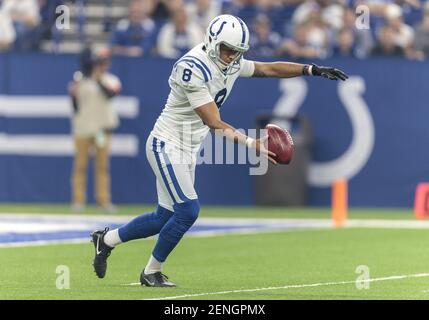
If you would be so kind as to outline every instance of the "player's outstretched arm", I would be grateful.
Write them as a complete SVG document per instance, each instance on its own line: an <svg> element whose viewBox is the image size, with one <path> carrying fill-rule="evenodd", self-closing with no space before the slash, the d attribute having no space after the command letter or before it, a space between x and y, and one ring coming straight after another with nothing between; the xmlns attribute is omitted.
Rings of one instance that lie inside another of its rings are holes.
<svg viewBox="0 0 429 320"><path fill-rule="evenodd" d="M310 65L288 62L273 62L269 63L261 62L255 62L255 69L252 77L264 77L285 78L289 78L301 76L321 76L327 78L331 80L340 80L345 81L349 76L342 71L338 69L330 67L319 66L315 64Z"/></svg>
<svg viewBox="0 0 429 320"><path fill-rule="evenodd" d="M237 130L232 126L225 122L221 120L220 114L217 106L214 102L210 102L194 109L199 116L202 120L204 124L208 126L209 128L214 129L216 134L220 134L224 136L235 143L246 145L249 148L254 148L267 158L274 164L278 163L273 159L276 155L272 152L267 150L264 145L264 141L265 137L261 139L254 139L249 137Z"/></svg>

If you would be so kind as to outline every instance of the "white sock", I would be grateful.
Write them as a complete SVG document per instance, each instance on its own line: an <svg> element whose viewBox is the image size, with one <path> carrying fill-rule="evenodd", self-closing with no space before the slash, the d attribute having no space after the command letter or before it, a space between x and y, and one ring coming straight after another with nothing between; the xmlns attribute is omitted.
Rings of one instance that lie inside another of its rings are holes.
<svg viewBox="0 0 429 320"><path fill-rule="evenodd" d="M145 268L144 273L147 274L151 274L162 271L162 263L157 260L151 255L150 259L149 259L148 263Z"/></svg>
<svg viewBox="0 0 429 320"><path fill-rule="evenodd" d="M118 229L113 229L115 230L108 231L104 237L104 242L110 247L114 247L117 245L122 243L121 238L120 240Z"/></svg>

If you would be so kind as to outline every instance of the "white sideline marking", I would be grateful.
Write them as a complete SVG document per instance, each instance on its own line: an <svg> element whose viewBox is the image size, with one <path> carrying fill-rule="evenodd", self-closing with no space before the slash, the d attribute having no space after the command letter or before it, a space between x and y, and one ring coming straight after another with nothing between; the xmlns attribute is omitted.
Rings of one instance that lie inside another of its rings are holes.
<svg viewBox="0 0 429 320"><path fill-rule="evenodd" d="M28 155L39 156L72 156L74 153L74 147L72 135L66 134L10 134L0 133L0 154ZM113 134L111 142L111 151L113 156L126 156L133 157L138 154L138 136L131 134Z"/></svg>
<svg viewBox="0 0 429 320"><path fill-rule="evenodd" d="M7 233L25 233L73 231L88 231L88 234L97 228L108 223L124 224L135 216L124 216L98 215L90 216L83 214L40 214L18 213L0 213L0 235ZM333 227L331 219L302 219L280 218L267 219L263 218L200 218L195 225L202 226L219 226L216 230L209 229L187 234L188 237L213 237L242 234L259 234L279 232L312 232L324 230L332 230ZM351 219L346 222L345 228L407 229L429 229L429 220L370 220ZM0 248L7 247L16 247L63 244L74 243L85 243L89 239L86 236L81 238L50 240L29 241L0 243ZM226 225L235 227L223 229L221 227Z"/></svg>
<svg viewBox="0 0 429 320"><path fill-rule="evenodd" d="M33 241L17 242L5 244L0 244L0 250L1 248L22 247L42 246L53 245L60 245L65 244L65 245L90 243L88 239L90 238L88 237L86 238L78 239L53 240L55 241L49 240L37 240Z"/></svg>
<svg viewBox="0 0 429 320"><path fill-rule="evenodd" d="M356 279L352 281L326 282L324 283L302 284L290 285L275 287L256 288L250 289L243 289L224 291L212 292L193 294L187 294L175 296L163 297L144 299L142 300L165 300L186 298L195 297L214 295L220 295L234 293L252 292L274 290L285 289L300 288L313 287L328 286L337 285L352 284L356 283ZM359 280L359 282L373 282L384 281L397 280L409 278L429 277L429 273L420 273L418 274L414 274L394 276L376 278L365 280ZM140 283L131 283L130 285L140 285Z"/></svg>
<svg viewBox="0 0 429 320"><path fill-rule="evenodd" d="M7 117L24 118L70 118L72 115L72 110L69 97L64 95L60 96L38 96L0 95L0 114ZM112 106L121 118L137 118L139 111L139 101L137 97L131 96L119 96L113 99Z"/></svg>

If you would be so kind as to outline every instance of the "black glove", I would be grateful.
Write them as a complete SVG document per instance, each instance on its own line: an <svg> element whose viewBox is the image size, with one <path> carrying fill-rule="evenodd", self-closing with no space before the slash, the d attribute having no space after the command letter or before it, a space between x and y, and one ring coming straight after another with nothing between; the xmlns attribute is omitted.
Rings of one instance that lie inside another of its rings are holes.
<svg viewBox="0 0 429 320"><path fill-rule="evenodd" d="M348 75L344 73L344 72L340 70L335 68L322 66L318 66L314 64L312 64L312 75L317 76L321 76L327 78L331 80L337 80L339 79L345 81L348 77Z"/></svg>

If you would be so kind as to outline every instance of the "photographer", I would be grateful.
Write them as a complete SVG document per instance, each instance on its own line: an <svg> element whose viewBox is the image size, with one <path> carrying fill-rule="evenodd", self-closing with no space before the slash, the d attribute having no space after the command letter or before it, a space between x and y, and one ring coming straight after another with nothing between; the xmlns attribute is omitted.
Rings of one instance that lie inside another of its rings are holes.
<svg viewBox="0 0 429 320"><path fill-rule="evenodd" d="M81 56L81 72L75 72L74 80L70 85L69 90L73 103L72 129L74 138L75 152L72 180L72 209L76 212L83 211L86 200L86 173L88 160L90 153L95 153L95 177L96 201L100 208L108 213L117 211L111 202L110 187L109 158L111 131L119 125L119 119L111 104L111 99L121 91L121 81L115 76L107 72L110 65L109 51L101 51L94 53L89 49L85 49Z"/></svg>

